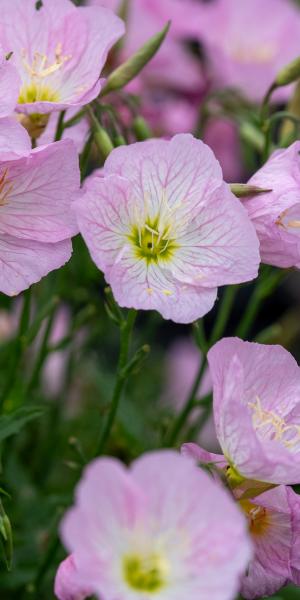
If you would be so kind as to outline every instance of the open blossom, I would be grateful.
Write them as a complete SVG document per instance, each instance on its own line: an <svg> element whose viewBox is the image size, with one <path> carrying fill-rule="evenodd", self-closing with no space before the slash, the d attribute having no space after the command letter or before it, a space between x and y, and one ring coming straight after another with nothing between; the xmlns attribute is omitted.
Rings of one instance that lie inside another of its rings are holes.
<svg viewBox="0 0 300 600"><path fill-rule="evenodd" d="M263 488L259 489L258 482L244 482L239 485L235 485L232 493L247 517L249 530L254 546L254 555L242 580L242 597L248 600L252 600L271 595L281 588L289 581L293 581L296 585L300 585L299 535L300 531L300 497L288 486L282 485L262 492ZM196 444L192 443L187 443L182 446L181 452L184 456L192 458L205 468L209 468L215 480L225 479L229 465L224 456L208 452Z"/></svg>
<svg viewBox="0 0 300 600"><path fill-rule="evenodd" d="M44 0L40 3L30 0L2 0L1 7L0 42L7 53L13 51L11 62L16 66L21 82L18 95L17 111L28 114L44 114L53 111L86 104L95 98L101 90L102 81L99 77L105 63L108 52L112 46L124 33L124 24L113 12L101 7L90 7L76 8L70 0Z"/></svg>
<svg viewBox="0 0 300 600"><path fill-rule="evenodd" d="M158 310L164 318L184 323L191 322L208 312L214 304L217 293L217 286L250 280L256 277L259 260L258 243L253 227L244 209L223 181L220 167L211 150L200 141L187 134L175 136L171 141L152 140L113 150L104 166L104 177L89 178L81 199L75 205L80 230L89 248L93 260L103 272L120 306Z"/></svg>
<svg viewBox="0 0 300 600"><path fill-rule="evenodd" d="M218 600L233 600L238 590L240 577L245 570L251 557L251 548L246 529L245 519L225 490L214 482L190 460L172 451L158 451L142 456L128 470L116 459L104 458L96 460L86 468L83 478L77 488L75 506L67 513L62 522L61 533L64 544L72 556L76 570L79 599L85 584L102 600L134 600L142 597L146 600L153 598L174 600L187 596L192 600L196 600L200 597ZM57 584L56 592L60 600L75 600L76 596L67 595L67 588L61 594ZM70 584L74 593L74 579Z"/></svg>
<svg viewBox="0 0 300 600"><path fill-rule="evenodd" d="M270 189L271 191L246 200L244 204L255 227L260 241L260 249L262 261L269 264L280 267L290 267L295 266L300 268L300 202L299 198L300 182L300 142L296 142L286 149L275 151L263 167L250 179L249 184L258 186L264 189Z"/></svg>
<svg viewBox="0 0 300 600"><path fill-rule="evenodd" d="M280 346L274 346L245 342L237 338L224 338L212 347L208 354L209 366L213 384L214 414L217 436L225 458L237 474L244 478L274 484L295 484L299 482L300 462L300 428L299 424L300 404L300 369L291 354Z"/></svg>
<svg viewBox="0 0 300 600"><path fill-rule="evenodd" d="M288 486L279 486L271 490L267 491L253 499L246 499L239 502L248 519L249 529L254 545L254 557L248 566L247 573L242 579L241 595L246 600L251 600L272 595L284 586L292 577L292 558L295 551L296 535L299 536L300 514L300 506L297 494Z"/></svg>
<svg viewBox="0 0 300 600"><path fill-rule="evenodd" d="M199 31L199 38L204 45L217 84L238 88L249 98L256 101L260 101L273 81L281 68L299 55L300 49L299 37L300 33L300 18L299 11L292 1L288 0L217 0L202 6L198 21ZM285 99L288 93L283 87L279 92Z"/></svg>
<svg viewBox="0 0 300 600"><path fill-rule="evenodd" d="M79 190L79 175L78 158L73 142L66 140L33 150L29 156L9 161L1 159L1 148L0 152L0 290L8 295L14 295L27 288L52 270L60 267L70 259L72 248L70 238L78 232L75 220L70 213L70 206Z"/></svg>

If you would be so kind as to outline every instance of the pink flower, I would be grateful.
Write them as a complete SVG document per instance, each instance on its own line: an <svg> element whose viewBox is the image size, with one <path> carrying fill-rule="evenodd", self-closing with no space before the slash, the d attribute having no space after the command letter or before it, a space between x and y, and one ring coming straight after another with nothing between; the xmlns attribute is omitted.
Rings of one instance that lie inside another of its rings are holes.
<svg viewBox="0 0 300 600"><path fill-rule="evenodd" d="M256 277L259 260L258 243L254 230L241 204L231 193L227 185L223 181L220 167L210 149L200 141L184 134L176 136L170 141L152 140L113 150L104 166L105 178L89 178L81 199L75 205L80 230L98 267L102 270L120 306L158 310L164 318L184 323L189 323L207 313L214 304L217 293L217 286L250 280Z"/></svg>
<svg viewBox="0 0 300 600"><path fill-rule="evenodd" d="M87 597L92 595L93 591L90 587L82 585L79 578L74 556L70 554L60 565L57 572L55 580L55 594L59 600L85 600Z"/></svg>
<svg viewBox="0 0 300 600"><path fill-rule="evenodd" d="M70 0L43 0L39 8L34 0L2 0L1 7L0 41L6 52L13 51L12 62L16 67L21 80L21 85L19 89L17 110L22 113L31 114L43 114L73 106L81 106L90 102L99 94L103 80L98 79L107 58L108 51L124 32L124 26L121 20L108 9L97 7L76 8Z"/></svg>
<svg viewBox="0 0 300 600"><path fill-rule="evenodd" d="M246 200L244 204L255 227L260 241L260 251L263 262L280 267L290 267L295 266L300 268L300 204L299 197L300 175L300 142L296 142L287 149L275 151L265 165L250 179L249 183L272 191Z"/></svg>
<svg viewBox="0 0 300 600"><path fill-rule="evenodd" d="M216 0L206 6L202 6L198 21L199 31L199 38L204 44L217 83L222 86L226 85L240 89L246 96L255 101L260 101L273 81L281 68L299 55L300 17L299 11L292 1L286 0L240 0ZM289 92L282 88L280 97L286 98Z"/></svg>
<svg viewBox="0 0 300 600"><path fill-rule="evenodd" d="M285 585L291 578L291 561L295 546L295 523L299 535L300 511L299 500L293 489L286 486L280 486L262 494L252 500L241 500L240 504L248 518L250 532L254 546L255 554L247 570L247 574L243 577L242 582L241 594L246 600L250 600L272 595Z"/></svg>
<svg viewBox="0 0 300 600"><path fill-rule="evenodd" d="M246 530L246 521L226 491L198 468L192 460L187 459L173 451L158 451L141 456L128 471L118 460L107 458L98 459L88 466L77 489L75 505L63 519L61 533L64 544L73 555L81 585L86 583L101 600L130 600L137 597L179 599L187 596L192 600L202 597L217 600L233 600L238 589L240 576L246 568L251 555L251 549ZM67 596L61 595L59 600L66 600Z"/></svg>
<svg viewBox="0 0 300 600"><path fill-rule="evenodd" d="M72 249L70 238L78 231L74 218L70 214L70 206L79 190L79 178L78 157L73 143L67 140L33 150L29 156L10 161L0 159L0 290L8 295L15 295L39 280L49 272L60 267L69 260Z"/></svg>
<svg viewBox="0 0 300 600"><path fill-rule="evenodd" d="M214 414L217 436L225 457L238 476L248 479L277 484L294 484L299 482L300 464L300 432L299 421L300 399L300 369L292 356L283 347L244 342L237 338L223 338L208 352L208 360L213 384Z"/></svg>
<svg viewBox="0 0 300 600"><path fill-rule="evenodd" d="M178 410L179 412L183 407L189 394L198 371L201 358L199 350L189 338L176 340L169 349L164 370L165 374L165 387L163 395L164 401ZM198 438L199 443L214 450L218 448L214 424L212 415L210 415L203 427ZM207 369L197 396L199 399L209 394L212 390L211 380L208 369ZM190 425L196 425L197 421L203 416L203 409L198 408L192 416L190 421Z"/></svg>
<svg viewBox="0 0 300 600"><path fill-rule="evenodd" d="M237 182L243 179L243 169L240 144L238 134L238 130L236 124L224 118L214 118L209 120L203 136L204 142L210 146L215 154L221 165L224 177L227 182Z"/></svg>

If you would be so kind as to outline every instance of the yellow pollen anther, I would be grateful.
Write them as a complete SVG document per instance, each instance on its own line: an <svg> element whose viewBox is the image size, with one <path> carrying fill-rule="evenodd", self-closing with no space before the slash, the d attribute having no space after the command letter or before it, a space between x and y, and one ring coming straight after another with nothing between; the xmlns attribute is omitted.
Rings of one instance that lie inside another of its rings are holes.
<svg viewBox="0 0 300 600"><path fill-rule="evenodd" d="M241 507L246 514L248 518L249 527L250 533L254 536L261 536L265 534L270 525L270 520L268 512L264 507L254 504L248 500L240 500Z"/></svg>
<svg viewBox="0 0 300 600"><path fill-rule="evenodd" d="M55 102L59 101L59 96L58 92L54 87L51 81L51 76L61 69L62 69L65 63L71 59L71 55L62 56L62 44L58 43L54 52L54 61L51 62L47 55L36 51L33 56L33 59L31 63L27 60L27 52L23 49L21 54L22 58L22 63L26 72L29 76L30 80L23 83L18 100L19 104L43 101ZM50 81L46 80L50 77Z"/></svg>
<svg viewBox="0 0 300 600"><path fill-rule="evenodd" d="M256 395L255 402L249 402L248 405L253 411L253 425L255 429L261 431L262 436L271 440L272 441L280 441L286 448L290 449L297 445L300 441L300 425L286 423L285 419L281 417L273 411L264 410L262 407L260 398Z"/></svg>
<svg viewBox="0 0 300 600"><path fill-rule="evenodd" d="M298 220L292 220L287 223L288 228L289 227L294 228L300 228L300 221Z"/></svg>

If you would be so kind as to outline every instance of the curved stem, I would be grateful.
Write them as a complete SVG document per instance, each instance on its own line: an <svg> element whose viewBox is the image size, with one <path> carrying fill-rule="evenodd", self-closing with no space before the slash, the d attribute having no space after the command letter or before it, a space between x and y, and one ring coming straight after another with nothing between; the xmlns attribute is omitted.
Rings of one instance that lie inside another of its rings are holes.
<svg viewBox="0 0 300 600"><path fill-rule="evenodd" d="M189 416L195 405L195 399L207 365L207 358L205 354L202 359L201 364L199 368L193 384L186 402L182 410L177 417L172 428L171 429L166 441L166 446L173 446L176 442L179 435Z"/></svg>
<svg viewBox="0 0 300 600"><path fill-rule="evenodd" d="M236 330L236 335L243 339L248 335L264 300L272 294L286 274L285 270L276 271L272 273L267 268L262 274L249 300L244 314Z"/></svg>
<svg viewBox="0 0 300 600"><path fill-rule="evenodd" d="M236 295L238 290L238 286L231 285L227 287L224 292L220 307L211 335L209 343L209 347L215 344L217 340L221 338L225 330Z"/></svg>
<svg viewBox="0 0 300 600"><path fill-rule="evenodd" d="M136 311L132 308L128 313L127 320L123 321L120 326L120 349L118 365L117 376L113 392L109 413L100 438L95 455L97 456L102 454L104 450L114 423L120 401L127 379L127 374L125 369L128 359L129 348L132 330L133 328L136 316Z"/></svg>
<svg viewBox="0 0 300 600"><path fill-rule="evenodd" d="M56 131L54 139L54 141L58 141L61 140L63 134L64 128L64 120L65 112L67 111L61 111L59 115Z"/></svg>

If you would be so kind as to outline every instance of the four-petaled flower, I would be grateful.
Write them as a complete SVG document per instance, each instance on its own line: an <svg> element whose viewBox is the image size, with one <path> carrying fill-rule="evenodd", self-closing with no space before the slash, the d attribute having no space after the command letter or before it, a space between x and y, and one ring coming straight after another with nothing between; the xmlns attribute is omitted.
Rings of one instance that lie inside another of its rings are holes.
<svg viewBox="0 0 300 600"><path fill-rule="evenodd" d="M98 267L102 270L120 306L158 310L164 318L183 323L189 323L205 314L213 307L217 294L217 286L247 281L256 277L259 263L258 241L253 227L242 205L233 195L223 180L220 166L209 147L187 133L173 137L172 141L154 140L134 144L113 150L103 168L104 177L94 176L87 181L82 199L74 204L80 230Z"/></svg>

